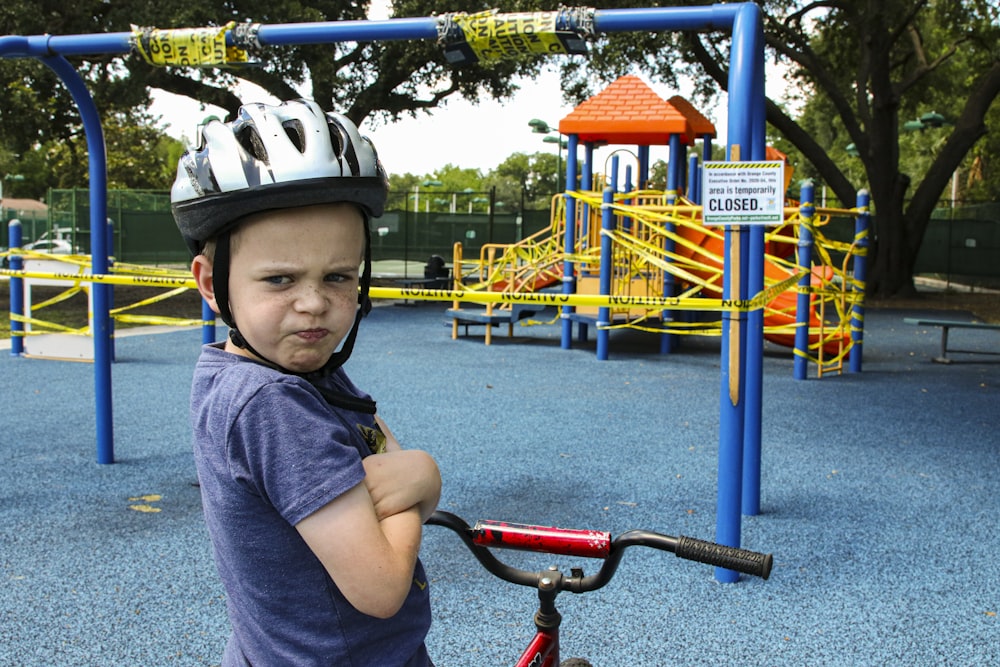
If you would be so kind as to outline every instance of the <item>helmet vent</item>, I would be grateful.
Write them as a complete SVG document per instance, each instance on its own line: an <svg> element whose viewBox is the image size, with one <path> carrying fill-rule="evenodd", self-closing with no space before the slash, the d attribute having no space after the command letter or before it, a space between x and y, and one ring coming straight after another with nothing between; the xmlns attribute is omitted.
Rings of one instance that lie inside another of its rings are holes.
<svg viewBox="0 0 1000 667"><path fill-rule="evenodd" d="M241 129L236 136L237 140L244 149L252 156L265 164L269 163L267 150L255 126L249 125Z"/></svg>
<svg viewBox="0 0 1000 667"><path fill-rule="evenodd" d="M305 153L306 144L305 132L302 121L295 119L283 122L282 125L289 140L300 153Z"/></svg>
<svg viewBox="0 0 1000 667"><path fill-rule="evenodd" d="M343 155L344 151L344 138L336 125L328 122L327 127L330 138L332 151L334 155L339 157Z"/></svg>

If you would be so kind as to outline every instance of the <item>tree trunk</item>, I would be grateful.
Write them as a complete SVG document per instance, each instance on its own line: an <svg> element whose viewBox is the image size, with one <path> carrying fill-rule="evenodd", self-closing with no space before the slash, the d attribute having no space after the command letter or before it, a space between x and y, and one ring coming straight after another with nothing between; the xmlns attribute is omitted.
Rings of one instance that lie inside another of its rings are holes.
<svg viewBox="0 0 1000 667"><path fill-rule="evenodd" d="M884 298L912 296L916 292L913 277L913 271L920 242L913 243L914 226L908 217L904 205L910 178L897 170L894 178L872 176L873 200L876 204L872 227L873 241L870 252L870 270L866 287L866 294Z"/></svg>
<svg viewBox="0 0 1000 667"><path fill-rule="evenodd" d="M866 287L866 294L883 298L912 296L916 291L913 279L913 270L917 254L909 250L910 245L907 240L906 223L901 210L887 212L881 209L879 214L874 218L875 241L872 247L874 254L870 255L871 267Z"/></svg>

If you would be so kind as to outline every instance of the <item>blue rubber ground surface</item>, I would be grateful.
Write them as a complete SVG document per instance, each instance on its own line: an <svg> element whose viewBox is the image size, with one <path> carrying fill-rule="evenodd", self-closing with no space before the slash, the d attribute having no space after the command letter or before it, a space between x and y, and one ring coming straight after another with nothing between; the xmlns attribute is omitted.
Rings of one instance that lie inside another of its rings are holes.
<svg viewBox="0 0 1000 667"><path fill-rule="evenodd" d="M767 346L764 367L762 514L743 519L743 546L775 554L771 580L716 584L713 569L650 550L630 551L610 586L593 594L561 596L565 658L581 654L599 666L720 665L1000 665L1000 536L1000 431L1000 358L959 356L963 363L935 365L940 332L905 325L901 318L925 313L887 310L867 313L863 373L794 381L790 349ZM89 364L20 359L0 351L0 395L5 415L0 436L0 666L141 665L217 665L228 632L222 593L211 558L190 451L187 397L200 331L120 338L113 371L116 465L95 464L93 370ZM654 336L620 331L612 336L610 361L596 361L593 343L562 351L557 326L516 327L513 341L499 333L488 348L478 335L452 341L440 304L377 307L364 325L348 370L379 401L380 411L404 444L432 451L443 471L443 507L469 519L488 518L622 532L633 527L714 538L719 410L718 339L689 339L676 354L660 355ZM439 667L511 664L532 633L535 593L491 579L444 528L429 527L422 556L432 581L436 622L427 643ZM953 346L999 350L1000 332L955 331ZM581 564L569 558L510 555L518 565Z"/></svg>

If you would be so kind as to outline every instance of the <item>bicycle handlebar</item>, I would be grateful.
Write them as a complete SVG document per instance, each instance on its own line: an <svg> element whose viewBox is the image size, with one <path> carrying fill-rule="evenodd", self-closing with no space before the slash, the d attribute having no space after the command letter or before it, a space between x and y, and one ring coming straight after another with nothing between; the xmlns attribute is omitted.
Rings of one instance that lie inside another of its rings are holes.
<svg viewBox="0 0 1000 667"><path fill-rule="evenodd" d="M454 513L438 510L428 519L427 524L447 527L458 535L476 558L489 572L508 582L533 587L538 585L540 574L512 567L497 559L487 547L501 548L604 559L600 568L594 575L586 576L576 569L571 576L562 578L560 586L564 590L580 593L599 589L610 582L627 547L644 546L674 553L679 557L768 579L773 562L773 556L684 536L674 537L644 530L630 530L614 538L608 532L565 529L490 521L479 521L474 528Z"/></svg>

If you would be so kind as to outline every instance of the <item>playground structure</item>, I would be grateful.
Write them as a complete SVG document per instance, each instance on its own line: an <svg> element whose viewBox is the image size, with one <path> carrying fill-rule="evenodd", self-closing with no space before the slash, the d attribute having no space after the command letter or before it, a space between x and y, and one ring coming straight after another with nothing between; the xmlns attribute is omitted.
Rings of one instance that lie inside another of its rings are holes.
<svg viewBox="0 0 1000 667"><path fill-rule="evenodd" d="M723 231L703 223L698 158L686 160L682 153L699 138L704 144L703 155L710 155L714 126L680 95L664 101L636 76L624 76L574 110L560 124L560 131L581 134L593 145L637 141L638 183L645 184L650 141L670 145L669 185L665 191L635 187L630 164L621 179L618 152L612 154L610 174L566 173L566 183L604 182L608 188L569 191L552 199L551 227L514 244L486 244L477 257L466 258L457 243L453 258L455 290L499 292L509 296L509 302L478 308L462 307L462 299L456 299L451 310L453 338L458 336L459 325L484 324L486 345L491 342L493 325L506 323L510 335L514 323L534 315L539 308L522 302L525 294L543 291L561 291L570 284L574 294L609 296L623 304L609 307L585 306L565 309L561 317L577 325L580 339L586 339L589 325L597 326L599 359L608 359L607 330L627 327L661 334L663 352L674 350L679 335L720 335L725 248ZM820 377L827 372L841 372L854 344L851 329L854 309L862 306L864 284L855 277L855 262L863 253L863 244L838 242L825 236L821 230L833 215L856 217L864 211L786 206L783 224L765 231L764 290L752 298L763 310L764 338L795 349L795 354L815 364ZM679 302L671 309L630 305L634 297L675 298ZM812 239L809 261L799 265L795 253L805 237ZM807 329L806 347L796 346L796 331ZM687 188L677 187L683 180L676 165L688 168ZM808 295L805 312L798 312L800 292ZM784 183L786 191L792 177L792 168L786 165ZM576 211L567 234L567 210ZM783 159L783 155L768 147L768 157ZM799 285L803 276L809 276L805 287ZM567 263L575 272L566 274Z"/></svg>
<svg viewBox="0 0 1000 667"><path fill-rule="evenodd" d="M551 53L559 43L579 49L602 32L724 30L732 36L729 56L727 161L765 160L764 40L759 6L750 2L687 7L602 10L581 8L513 15L486 12L472 16L461 13L419 18L278 25L243 24L181 30L138 29L132 32L91 35L0 36L0 58L35 58L50 68L68 89L81 114L88 149L91 229L98 229L107 219L107 168L100 117L85 80L66 57L139 53L152 65L217 67L246 60L246 49L354 41L432 39L442 44L449 62L507 52ZM761 375L763 336L762 310L750 297L764 292L763 230L734 224L721 227L721 297L716 310L721 311L719 447L716 541L727 546L740 546L741 514L759 514ZM91 273L87 279L92 285L96 440L98 464L114 463L111 388L112 338L109 286L124 279L110 274L107 237L91 233ZM565 308L597 305L601 322L610 322L610 309L622 303L610 296L575 295L573 280L563 280L557 303ZM423 295L417 290L372 289L371 296L502 302L504 293L486 292L466 298L459 290ZM675 310L707 310L705 299L694 309L684 297L630 297L628 306ZM578 142L587 138L570 131L567 173L576 177ZM577 221L577 210L592 206L571 196L565 198L565 220ZM673 159L666 193L675 203L681 166ZM23 289L20 282L28 276L11 258L11 295ZM567 253L563 257L562 277L575 276L575 257ZM719 582L735 582L739 573L720 567L715 572ZM566 224L564 247L575 248L576 224ZM568 347L573 320L565 316L562 323L562 347ZM612 210L613 201L602 202L602 226ZM588 146L584 178L593 173L589 163L593 153ZM610 253L609 235L603 235L602 253ZM860 356L852 356L852 370L860 370ZM853 309L859 325L864 308ZM591 183L582 183L583 192L591 191ZM801 326L794 333L799 338L806 332Z"/></svg>

